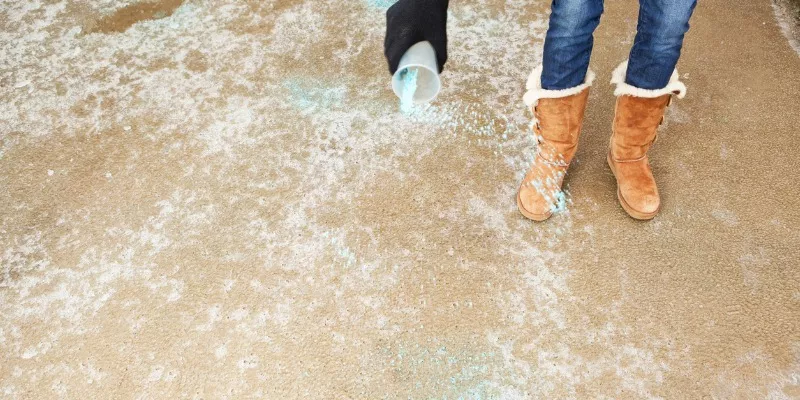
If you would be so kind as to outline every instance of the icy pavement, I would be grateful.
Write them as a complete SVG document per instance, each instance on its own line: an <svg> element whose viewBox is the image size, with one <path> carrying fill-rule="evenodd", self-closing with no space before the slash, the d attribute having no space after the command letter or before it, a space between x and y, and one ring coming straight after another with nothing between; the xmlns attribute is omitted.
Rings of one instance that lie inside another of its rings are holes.
<svg viewBox="0 0 800 400"><path fill-rule="evenodd" d="M451 54L438 100L407 115L399 112L382 52L384 11L391 1L166 1L151 3L106 1L5 1L0 9L0 397L14 399L81 398L454 399L797 398L800 394L800 249L800 166L794 150L800 118L800 60L783 38L768 0L729 5L729 0L700 1L679 68L691 94L674 104L651 158L664 200L662 213L651 223L634 222L619 208L605 157L614 100L606 77L593 88L578 157L566 177L565 211L538 225L522 218L513 197L536 149L521 98L526 77L540 57L549 0L454 0L450 16ZM609 2L597 37L592 69L606 76L626 56L636 21L636 1Z"/></svg>

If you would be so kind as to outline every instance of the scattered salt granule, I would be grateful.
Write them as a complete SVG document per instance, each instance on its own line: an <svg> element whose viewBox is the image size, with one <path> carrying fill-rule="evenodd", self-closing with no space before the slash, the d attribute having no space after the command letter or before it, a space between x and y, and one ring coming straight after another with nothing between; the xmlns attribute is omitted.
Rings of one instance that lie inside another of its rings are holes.
<svg viewBox="0 0 800 400"><path fill-rule="evenodd" d="M410 68L401 72L401 78L403 83L400 107L402 112L409 113L413 110L414 102L414 96L418 87L417 85L418 69L414 68Z"/></svg>
<svg viewBox="0 0 800 400"><path fill-rule="evenodd" d="M564 213L567 209L567 200L564 191L560 190L554 193L555 201L551 206L551 212L555 214L556 213Z"/></svg>
<svg viewBox="0 0 800 400"><path fill-rule="evenodd" d="M54 171L52 170L48 170L47 173L48 176L52 176L54 173Z"/></svg>
<svg viewBox="0 0 800 400"><path fill-rule="evenodd" d="M394 4L397 0L366 0L367 5L372 7L379 8L388 8Z"/></svg>

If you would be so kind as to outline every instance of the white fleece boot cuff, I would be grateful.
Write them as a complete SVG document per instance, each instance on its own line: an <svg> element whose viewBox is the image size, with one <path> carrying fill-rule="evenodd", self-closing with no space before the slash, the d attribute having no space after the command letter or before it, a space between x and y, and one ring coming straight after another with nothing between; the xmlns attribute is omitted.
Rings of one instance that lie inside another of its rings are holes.
<svg viewBox="0 0 800 400"><path fill-rule="evenodd" d="M523 97L524 103L530 108L536 105L541 98L560 98L570 96L581 92L590 86L594 80L595 76L594 72L590 70L587 71L583 84L570 88L559 90L549 90L541 88L541 82L542 66L540 65L533 70L529 76L526 86L527 91Z"/></svg>
<svg viewBox="0 0 800 400"><path fill-rule="evenodd" d="M653 98L668 94L672 94L680 99L684 97L687 89L683 82L679 82L679 75L677 69L674 70L670 79L666 86L661 89L655 89L651 90L638 88L625 83L625 79L628 65L628 59L619 65L612 73L611 83L617 85L614 92L615 96L620 96L627 95L645 98Z"/></svg>

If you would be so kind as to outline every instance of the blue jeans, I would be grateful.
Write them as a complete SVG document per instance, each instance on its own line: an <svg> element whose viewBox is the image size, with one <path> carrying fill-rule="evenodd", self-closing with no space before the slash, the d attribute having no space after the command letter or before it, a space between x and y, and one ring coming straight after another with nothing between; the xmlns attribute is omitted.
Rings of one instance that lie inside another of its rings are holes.
<svg viewBox="0 0 800 400"><path fill-rule="evenodd" d="M639 0L640 6L636 37L630 54L626 80L627 84L644 89L661 89L667 85L680 56L684 35L689 30L689 21L698 0ZM593 44L593 33L598 24L603 10L603 0L553 0L549 26L544 45L543 68L541 80L542 89L557 90L574 87L583 83L588 67Z"/></svg>

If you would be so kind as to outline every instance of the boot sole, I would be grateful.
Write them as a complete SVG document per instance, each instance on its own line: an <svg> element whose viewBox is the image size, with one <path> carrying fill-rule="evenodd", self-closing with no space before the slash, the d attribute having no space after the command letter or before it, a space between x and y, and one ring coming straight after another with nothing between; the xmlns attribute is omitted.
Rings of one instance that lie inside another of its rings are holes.
<svg viewBox="0 0 800 400"><path fill-rule="evenodd" d="M516 196L516 200L518 207L521 214L528 219L538 222L542 222L548 219L552 216L552 213L542 214L534 214L527 211L523 206L518 192Z"/></svg>
<svg viewBox="0 0 800 400"><path fill-rule="evenodd" d="M649 213L644 213L636 210L631 207L624 199L619 189L619 185L616 174L616 170L611 159L609 154L607 157L607 162L617 182L617 194L618 200L620 204L626 213L631 217L637 220L647 221L652 219L659 213L660 209L660 204L656 211Z"/></svg>

